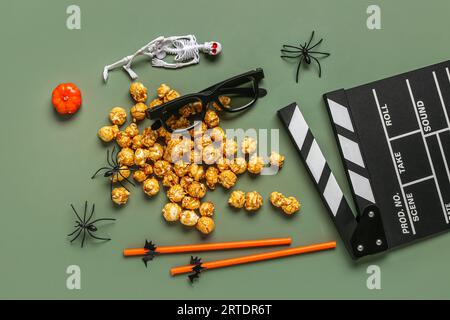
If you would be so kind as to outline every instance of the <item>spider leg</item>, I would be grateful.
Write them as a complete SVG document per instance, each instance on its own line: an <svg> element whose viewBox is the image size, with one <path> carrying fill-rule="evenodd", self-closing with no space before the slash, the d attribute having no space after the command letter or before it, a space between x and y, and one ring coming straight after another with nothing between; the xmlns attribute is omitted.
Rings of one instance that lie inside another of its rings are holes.
<svg viewBox="0 0 450 320"><path fill-rule="evenodd" d="M300 59L298 65L296 73L296 83L298 83L299 73L301 65L303 59Z"/></svg>
<svg viewBox="0 0 450 320"><path fill-rule="evenodd" d="M104 218L100 219L97 219L91 222L90 225L92 225L98 222L103 221L116 221L116 219L112 218Z"/></svg>
<svg viewBox="0 0 450 320"><path fill-rule="evenodd" d="M124 179L126 181L132 185L133 186L135 186L135 184L123 175L120 171L120 169L118 172Z"/></svg>
<svg viewBox="0 0 450 320"><path fill-rule="evenodd" d="M302 56L302 54L298 54L300 55L291 56L287 55L282 55L279 57L284 58L298 58Z"/></svg>
<svg viewBox="0 0 450 320"><path fill-rule="evenodd" d="M93 238L99 240L108 241L112 240L109 238L104 238L98 237L94 235L88 230L87 229L87 233Z"/></svg>
<svg viewBox="0 0 450 320"><path fill-rule="evenodd" d="M91 177L91 179L94 179L97 174L102 170L110 170L110 168L106 167L102 167L96 171Z"/></svg>
<svg viewBox="0 0 450 320"><path fill-rule="evenodd" d="M286 51L281 50L281 54L284 55L296 55L303 54L302 52Z"/></svg>
<svg viewBox="0 0 450 320"><path fill-rule="evenodd" d="M286 52L289 53L301 53L302 51L303 50L299 50L295 49L297 50L287 49L281 49L280 51L284 53Z"/></svg>
<svg viewBox="0 0 450 320"><path fill-rule="evenodd" d="M69 237L73 235L78 231L80 231L78 230L82 227L78 226L77 226L74 232L73 232L66 236Z"/></svg>
<svg viewBox="0 0 450 320"><path fill-rule="evenodd" d="M86 224L90 224L89 223L93 216L95 209L95 203L93 203L90 216L89 217L87 221L86 220Z"/></svg>
<svg viewBox="0 0 450 320"><path fill-rule="evenodd" d="M122 187L126 189L126 190L130 192L128 188L121 182L123 181L117 181L121 186Z"/></svg>
<svg viewBox="0 0 450 320"><path fill-rule="evenodd" d="M136 171L136 169L132 167L127 167L125 168L117 168L117 170L118 172L123 171L127 171L127 170L131 171L135 170L133 171Z"/></svg>
<svg viewBox="0 0 450 320"><path fill-rule="evenodd" d="M317 62L319 69L319 79L321 76L321 67L320 63L318 59L312 56L310 57L313 59Z"/></svg>
<svg viewBox="0 0 450 320"><path fill-rule="evenodd" d="M124 179L133 186L135 186L135 183L133 182L127 178Z"/></svg>
<svg viewBox="0 0 450 320"><path fill-rule="evenodd" d="M321 52L315 51L309 51L310 54L319 54L327 56L327 57L330 56L330 53Z"/></svg>
<svg viewBox="0 0 450 320"><path fill-rule="evenodd" d="M304 46L307 48L308 48L312 41L315 33L315 31L312 31L312 33L309 41L307 45Z"/></svg>
<svg viewBox="0 0 450 320"><path fill-rule="evenodd" d="M117 155L119 151L118 150L115 154L114 151L115 153L115 147L114 145L113 150L111 154L111 160L114 165L114 166L118 166L117 157Z"/></svg>
<svg viewBox="0 0 450 320"><path fill-rule="evenodd" d="M303 46L301 44L300 47L289 45L283 45L283 48L288 48L300 50L300 51L303 50Z"/></svg>
<svg viewBox="0 0 450 320"><path fill-rule="evenodd" d="M107 154L106 158L108 165L111 165L109 166L113 167L113 163L111 161L109 149L107 149ZM111 152L111 156L114 151L114 147L115 148L114 146Z"/></svg>
<svg viewBox="0 0 450 320"><path fill-rule="evenodd" d="M74 212L80 222L82 221L80 217L74 207L72 203L71 205L70 205Z"/></svg>
<svg viewBox="0 0 450 320"><path fill-rule="evenodd" d="M308 49L308 50L312 50L313 49L319 45L323 42L323 39L320 39L316 44L309 48Z"/></svg>
<svg viewBox="0 0 450 320"><path fill-rule="evenodd" d="M84 209L83 222L85 225L86 221L87 206L87 201L86 199Z"/></svg>
<svg viewBox="0 0 450 320"><path fill-rule="evenodd" d="M81 246L82 249L84 247L84 243L86 238L86 229L83 229L83 236Z"/></svg>
<svg viewBox="0 0 450 320"><path fill-rule="evenodd" d="M282 49L280 50L282 54L301 54L304 52L301 50L294 50Z"/></svg>
<svg viewBox="0 0 450 320"><path fill-rule="evenodd" d="M72 243L73 242L78 238L83 230L82 228L79 228L78 232L75 236L70 242Z"/></svg>

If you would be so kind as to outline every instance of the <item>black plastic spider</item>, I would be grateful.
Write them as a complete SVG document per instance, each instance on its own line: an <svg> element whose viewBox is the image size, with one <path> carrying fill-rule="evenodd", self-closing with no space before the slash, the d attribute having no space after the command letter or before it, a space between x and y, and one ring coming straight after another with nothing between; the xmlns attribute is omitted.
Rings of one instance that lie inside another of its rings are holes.
<svg viewBox="0 0 450 320"><path fill-rule="evenodd" d="M79 215L71 203L71 207L76 215L77 220L75 225L75 229L72 233L67 236L69 237L75 235L73 239L70 241L71 243L77 239L83 233L82 243L81 241L81 247L83 248L86 237L86 234L97 240L101 240L108 241L112 239L108 238L104 238L98 237L93 234L98 230L94 223L102 221L114 221L117 219L109 218L98 219L91 221L93 217L95 209L95 204L93 204L89 218L86 221L87 208L88 204L86 200L84 208L83 220Z"/></svg>
<svg viewBox="0 0 450 320"><path fill-rule="evenodd" d="M313 45L311 44L314 37L315 32L313 31L309 42L304 44L305 45L300 44L299 47L295 46L287 45L283 45L283 49L281 49L282 54L280 58L300 58L297 68L296 75L296 83L298 83L299 73L300 68L303 60L306 64L310 65L313 59L318 64L319 72L319 77L321 77L321 66L319 60L312 55L317 54L326 57L330 56L330 53L321 52L317 51L311 51L322 43L323 39L321 39Z"/></svg>
<svg viewBox="0 0 450 320"><path fill-rule="evenodd" d="M116 154L114 146L110 154L108 149L106 159L109 167L102 167L97 170L93 175L91 179L95 178L97 174L103 170L105 170L103 176L110 179L110 188L111 194L113 187L113 185L116 181L124 188L129 191L126 187L122 182L123 181L127 182L133 186L135 186L135 184L122 174L122 171L134 171L136 168L121 168L121 164L118 164L117 157L118 151ZM123 179L119 179L119 175L121 178ZM112 198L112 193L111 196Z"/></svg>

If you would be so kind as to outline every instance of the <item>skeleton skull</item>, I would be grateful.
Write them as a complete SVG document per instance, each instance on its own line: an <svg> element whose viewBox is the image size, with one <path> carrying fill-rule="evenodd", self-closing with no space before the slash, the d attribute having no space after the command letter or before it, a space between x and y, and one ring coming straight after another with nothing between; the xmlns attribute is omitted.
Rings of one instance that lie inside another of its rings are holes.
<svg viewBox="0 0 450 320"><path fill-rule="evenodd" d="M220 54L222 50L222 47L220 43L215 41L211 42L205 42L203 46L202 51L203 52L210 55L214 56Z"/></svg>

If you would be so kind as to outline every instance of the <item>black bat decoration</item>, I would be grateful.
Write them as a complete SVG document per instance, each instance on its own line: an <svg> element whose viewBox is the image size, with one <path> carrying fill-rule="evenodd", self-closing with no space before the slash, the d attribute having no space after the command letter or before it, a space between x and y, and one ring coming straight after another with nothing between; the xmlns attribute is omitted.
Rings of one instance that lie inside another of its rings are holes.
<svg viewBox="0 0 450 320"><path fill-rule="evenodd" d="M142 259L146 267L147 267L147 263L153 259L158 253L157 251L156 253L156 246L151 241L149 242L146 240L145 242L144 249L148 250L148 251Z"/></svg>
<svg viewBox="0 0 450 320"><path fill-rule="evenodd" d="M190 264L195 265L192 269L193 273L192 273L189 275L188 276L189 281L193 284L194 280L199 279L200 273L207 268L202 267L202 263L201 258L191 256L190 263Z"/></svg>

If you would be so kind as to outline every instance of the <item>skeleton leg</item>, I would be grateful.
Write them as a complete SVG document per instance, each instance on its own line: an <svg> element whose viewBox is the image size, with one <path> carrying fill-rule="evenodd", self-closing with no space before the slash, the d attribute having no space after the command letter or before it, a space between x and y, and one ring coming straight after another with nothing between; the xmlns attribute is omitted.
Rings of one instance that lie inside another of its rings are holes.
<svg viewBox="0 0 450 320"><path fill-rule="evenodd" d="M128 56L110 65L105 66L104 69L103 74L103 78L106 83L107 80L109 75L109 71L116 69L118 67L123 66L129 62L132 56Z"/></svg>
<svg viewBox="0 0 450 320"><path fill-rule="evenodd" d="M146 47L140 48L137 52L132 55L127 58L129 58L126 64L124 66L123 64L123 69L128 73L130 77L134 80L138 78L138 76L131 68L131 64L136 57L143 54L146 49Z"/></svg>
<svg viewBox="0 0 450 320"><path fill-rule="evenodd" d="M128 72L128 73L133 80L134 80L139 77L138 76L131 68L131 64L136 57L142 55L144 55L152 57L152 55L156 48L164 39L165 38L161 36L153 40L141 48L132 55L128 57L130 58L127 64L122 67Z"/></svg>
<svg viewBox="0 0 450 320"><path fill-rule="evenodd" d="M138 75L133 71L129 65L129 64L123 66L123 69L129 74L130 78L134 80L138 78Z"/></svg>
<svg viewBox="0 0 450 320"><path fill-rule="evenodd" d="M126 57L110 65L105 66L103 74L104 81L106 82L108 77L108 72L118 67L123 66L124 69L129 75L132 79L136 79L138 76L131 68L131 64L134 58L139 55L146 54L146 52L150 52L155 49L153 47L165 39L161 36L148 43L133 54Z"/></svg>
<svg viewBox="0 0 450 320"><path fill-rule="evenodd" d="M153 51L156 50L152 47L143 47L137 52L133 55L128 57L130 58L128 62L123 66L124 70L128 73L130 77L134 80L138 78L138 76L131 68L131 64L135 57L142 55L152 58L153 58L154 54Z"/></svg>

